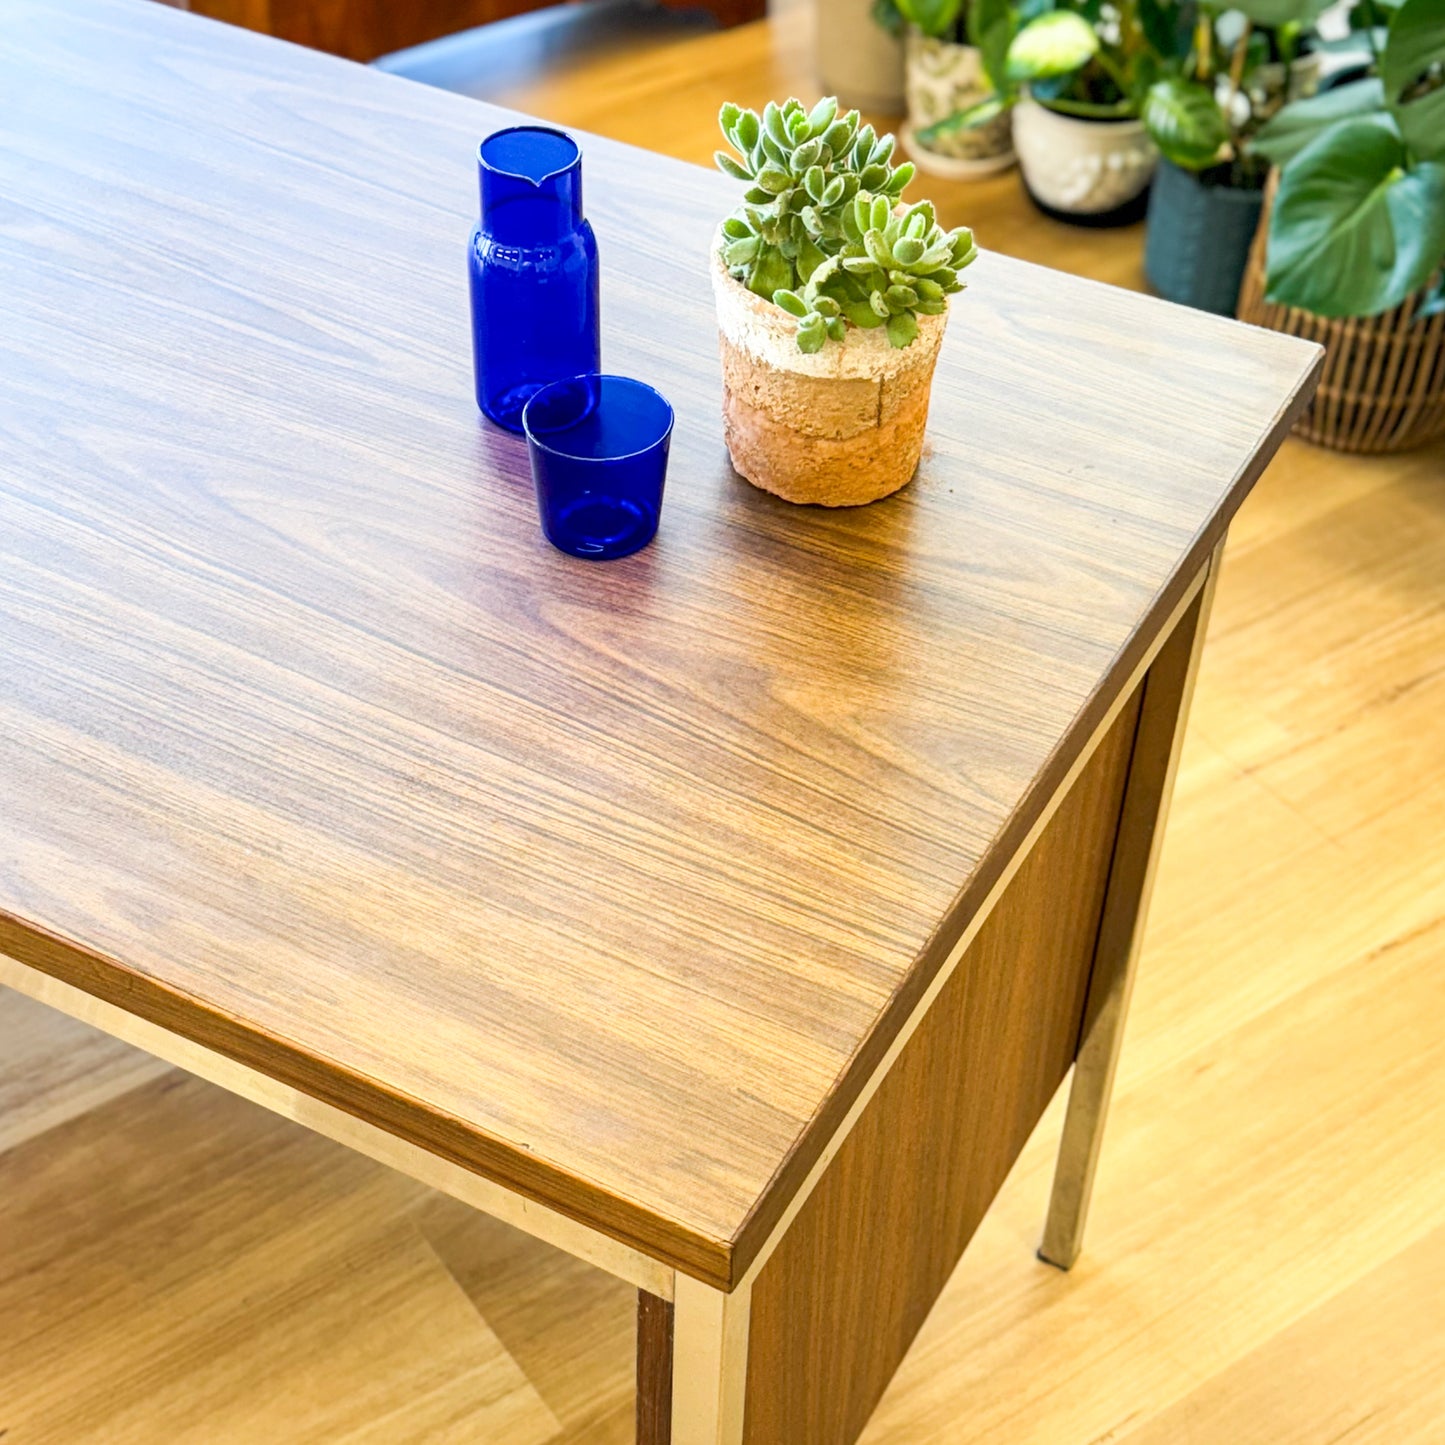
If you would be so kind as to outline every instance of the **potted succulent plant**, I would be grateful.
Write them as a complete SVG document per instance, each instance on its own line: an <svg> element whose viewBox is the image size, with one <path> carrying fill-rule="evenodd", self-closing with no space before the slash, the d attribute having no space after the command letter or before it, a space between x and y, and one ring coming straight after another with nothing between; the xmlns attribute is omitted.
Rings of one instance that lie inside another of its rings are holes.
<svg viewBox="0 0 1445 1445"><path fill-rule="evenodd" d="M758 113L724 105L719 122L732 151L718 151L716 161L723 172L747 185L740 205L720 226L712 262L722 356L725 436L735 469L755 485L793 502L840 506L864 504L890 494L911 480L921 453L933 372L959 273L978 254L968 229L944 232L927 200L905 207L899 198L915 171L911 164L891 165L894 143L827 97L809 111L796 98Z"/></svg>
<svg viewBox="0 0 1445 1445"><path fill-rule="evenodd" d="M1149 199L1145 270L1154 289L1167 298L1220 314L1234 315L1248 253L1259 219L1269 164L1249 148L1249 138L1289 100L1315 93L1320 75L1319 53L1311 49L1312 25L1329 0L1229 0L1229 4L1186 6L1172 40L1167 30L1158 37L1168 70L1145 93L1141 119L1162 156Z"/></svg>
<svg viewBox="0 0 1445 1445"><path fill-rule="evenodd" d="M877 13L880 24L905 36L907 120L900 137L921 170L951 179L967 179L993 173L1014 163L1010 118L1006 111L979 125L966 128L954 127L935 132L932 128L980 102L993 93L980 44L1006 37L1006 30L995 16L993 32L987 37L975 29L988 17L988 9L976 0L878 0Z"/></svg>
<svg viewBox="0 0 1445 1445"><path fill-rule="evenodd" d="M1299 428L1308 438L1351 451L1386 451L1417 445L1445 433L1445 88L1445 5L1439 0L1404 0L1389 17L1370 76L1286 106L1257 136L1253 145L1277 167L1277 189L1267 203L1240 297L1239 317L1323 342L1327 354L1321 385Z"/></svg>
<svg viewBox="0 0 1445 1445"><path fill-rule="evenodd" d="M1161 71L1158 39L1174 27L1176 8L1163 0L1027 0L1017 8L1006 0L976 0L970 16L994 90L985 99L920 133L922 144L937 147L951 131L988 125L1005 110L1013 109L1013 139L1027 192L1044 212L1066 220L1095 225L1119 224L1140 218L1158 155L1140 118L1145 93Z"/></svg>

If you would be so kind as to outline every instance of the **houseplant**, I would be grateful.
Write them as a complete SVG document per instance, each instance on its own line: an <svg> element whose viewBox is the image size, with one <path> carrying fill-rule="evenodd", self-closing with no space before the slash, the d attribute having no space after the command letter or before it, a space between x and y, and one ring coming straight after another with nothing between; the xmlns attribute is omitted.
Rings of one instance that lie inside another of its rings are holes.
<svg viewBox="0 0 1445 1445"><path fill-rule="evenodd" d="M1280 169L1240 296L1240 317L1319 340L1327 351L1324 376L1300 428L1306 437L1351 451L1399 450L1445 434L1445 71L1445 7L1440 0L1406 0L1392 13L1370 75L1343 87L1287 106L1256 136L1255 148Z"/></svg>
<svg viewBox="0 0 1445 1445"><path fill-rule="evenodd" d="M968 229L943 232L928 201L905 207L899 199L915 168L892 165L893 136L877 136L856 111L841 115L832 97L808 111L794 98L761 114L725 105L719 122L732 150L716 153L719 169L747 185L741 205L722 223L712 250L723 367L725 436L735 469L749 481L790 501L837 506L864 504L896 491L910 480L921 454L932 376L952 294L962 289L957 275L978 254Z"/></svg>
<svg viewBox="0 0 1445 1445"><path fill-rule="evenodd" d="M1175 7L1166 0L1028 0L1016 7L1005 0L977 0L970 14L994 91L977 104L918 133L919 143L936 148L950 132L986 125L1005 110L1013 110L1013 138L1027 192L1045 212L1067 220L1096 225L1118 224L1141 217L1157 155L1140 118L1143 97L1161 70L1157 39L1173 22Z"/></svg>
<svg viewBox="0 0 1445 1445"><path fill-rule="evenodd" d="M990 174L1014 163L1010 118L1006 111L975 127L949 129L935 135L933 146L922 144L918 133L973 106L993 92L979 43L1003 34L999 15L993 16L995 31L985 38L981 28L990 18L990 7L973 0L878 0L876 11L881 25L905 33L907 119L901 138L921 170L948 178L965 179Z"/></svg>
<svg viewBox="0 0 1445 1445"><path fill-rule="evenodd" d="M1248 147L1250 138L1287 100L1314 93L1320 73L1319 56L1311 47L1312 26L1328 0L1238 0L1238 5L1187 5L1181 11L1186 23L1157 37L1166 70L1146 91L1140 115L1162 157L1149 200L1145 269L1153 288L1167 298L1220 314L1233 315L1248 254L1260 215L1268 163Z"/></svg>

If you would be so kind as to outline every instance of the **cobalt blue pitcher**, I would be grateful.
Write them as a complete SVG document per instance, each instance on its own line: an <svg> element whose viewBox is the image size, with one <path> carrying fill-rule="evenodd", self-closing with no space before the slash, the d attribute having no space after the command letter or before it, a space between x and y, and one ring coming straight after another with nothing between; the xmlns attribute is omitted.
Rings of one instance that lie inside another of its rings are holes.
<svg viewBox="0 0 1445 1445"><path fill-rule="evenodd" d="M535 392L552 382L600 370L598 250L592 228L582 214L581 150L566 133L539 126L520 126L495 132L478 149L481 215L468 247L477 405L495 423L520 434L522 409Z"/></svg>

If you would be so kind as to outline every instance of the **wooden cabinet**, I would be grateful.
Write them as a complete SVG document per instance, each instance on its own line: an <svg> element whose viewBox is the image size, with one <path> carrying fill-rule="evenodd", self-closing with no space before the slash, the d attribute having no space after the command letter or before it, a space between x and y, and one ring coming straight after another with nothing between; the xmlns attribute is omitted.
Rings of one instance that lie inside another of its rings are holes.
<svg viewBox="0 0 1445 1445"><path fill-rule="evenodd" d="M489 22L544 8L554 0L417 0L399 4L392 0L190 0L190 10L318 49L362 61ZM763 17L767 0L661 0L670 9L706 8L716 14L721 24L732 25Z"/></svg>

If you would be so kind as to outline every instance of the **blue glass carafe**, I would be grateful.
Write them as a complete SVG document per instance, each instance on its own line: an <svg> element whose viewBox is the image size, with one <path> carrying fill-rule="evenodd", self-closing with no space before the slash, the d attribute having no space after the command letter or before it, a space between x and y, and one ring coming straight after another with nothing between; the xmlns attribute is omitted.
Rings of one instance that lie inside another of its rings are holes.
<svg viewBox="0 0 1445 1445"><path fill-rule="evenodd" d="M581 153L576 143L563 132L540 126L521 126L498 131L482 142L478 154L482 214L470 240L469 260L476 394L479 407L495 423L520 434L523 407L534 393L552 382L600 370L598 250L592 228L583 215Z"/></svg>

